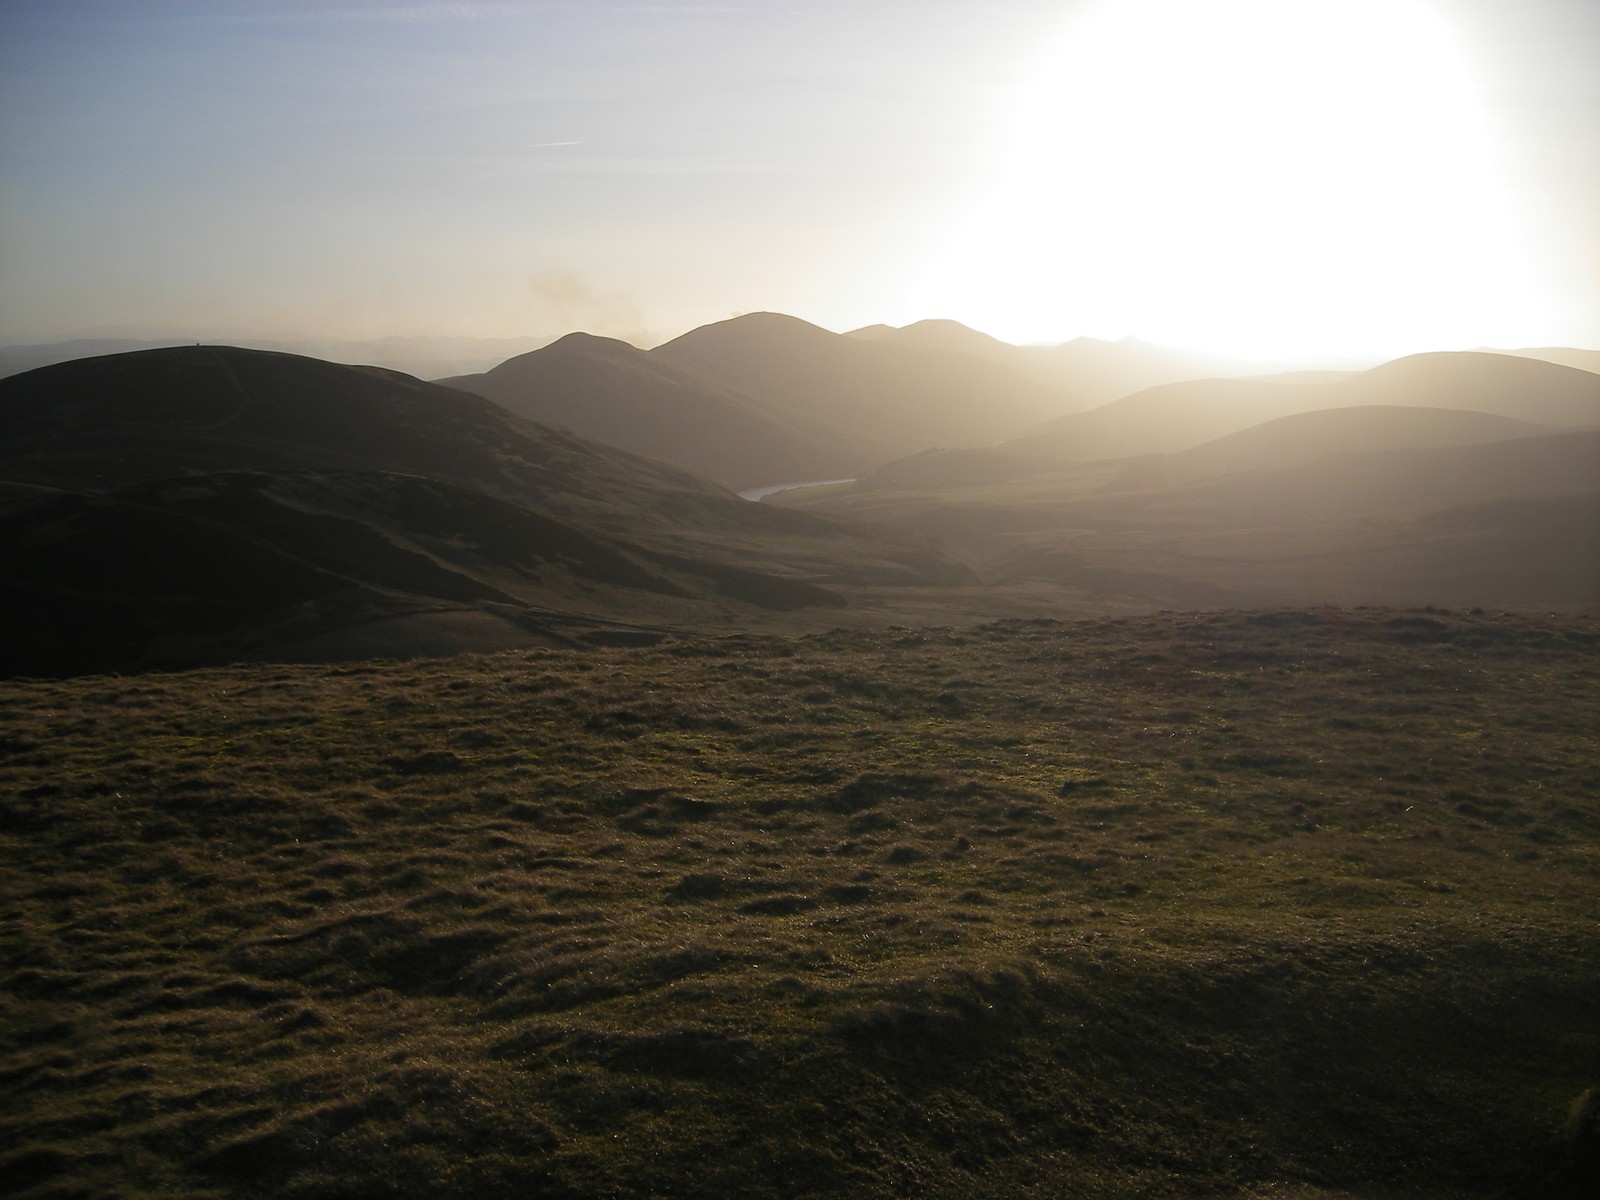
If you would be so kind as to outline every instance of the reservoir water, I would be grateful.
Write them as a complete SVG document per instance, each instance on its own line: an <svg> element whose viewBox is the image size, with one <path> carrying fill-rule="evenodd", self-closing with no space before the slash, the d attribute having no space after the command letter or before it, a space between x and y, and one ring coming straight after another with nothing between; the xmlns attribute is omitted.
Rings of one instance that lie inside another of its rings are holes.
<svg viewBox="0 0 1600 1200"><path fill-rule="evenodd" d="M855 482L855 479L832 479L780 484L745 490L738 493L742 499L758 502L768 496L787 491L845 483Z"/></svg>

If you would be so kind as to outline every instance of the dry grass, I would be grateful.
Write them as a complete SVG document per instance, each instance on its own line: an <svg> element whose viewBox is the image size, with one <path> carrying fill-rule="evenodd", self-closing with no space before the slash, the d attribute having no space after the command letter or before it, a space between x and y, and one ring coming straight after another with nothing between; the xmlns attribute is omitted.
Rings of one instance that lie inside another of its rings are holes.
<svg viewBox="0 0 1600 1200"><path fill-rule="evenodd" d="M28 1195L1044 1196L1067 1195L1490 1195L1566 1187L1559 1130L1573 1100L1600 1077L1598 629L1592 620L1370 610L1228 614L668 642L653 648L0 684L5 922L0 1176Z"/></svg>

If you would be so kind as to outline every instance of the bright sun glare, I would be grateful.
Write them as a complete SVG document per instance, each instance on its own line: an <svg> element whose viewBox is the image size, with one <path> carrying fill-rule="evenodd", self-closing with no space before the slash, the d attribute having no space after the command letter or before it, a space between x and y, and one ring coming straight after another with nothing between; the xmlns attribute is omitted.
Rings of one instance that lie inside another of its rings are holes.
<svg viewBox="0 0 1600 1200"><path fill-rule="evenodd" d="M1007 340L1047 342L1078 335L1123 336L1265 357L1317 352L1375 354L1513 340L1540 317L1517 238L1513 206L1495 163L1494 137L1468 61L1447 24L1424 0L1106 0L1067 25L1026 84L990 193L961 221L909 306L922 315L952 315Z"/></svg>

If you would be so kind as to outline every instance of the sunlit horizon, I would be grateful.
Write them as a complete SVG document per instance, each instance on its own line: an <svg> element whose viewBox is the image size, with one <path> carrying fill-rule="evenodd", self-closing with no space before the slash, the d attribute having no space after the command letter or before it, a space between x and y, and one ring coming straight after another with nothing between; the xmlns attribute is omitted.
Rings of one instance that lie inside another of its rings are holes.
<svg viewBox="0 0 1600 1200"><path fill-rule="evenodd" d="M997 178L929 270L920 304L990 328L1007 341L1051 341L1065 328L1259 358L1389 354L1534 340L1551 317L1519 237L1515 207L1472 65L1445 21L1424 0L1356 0L1288 6L1263 0L1223 0L1202 8L1176 0L1102 3L1068 21L1023 88Z"/></svg>
<svg viewBox="0 0 1600 1200"><path fill-rule="evenodd" d="M579 330L648 347L743 312L775 310L835 331L948 319L1015 345L1125 339L1258 361L1371 360L1435 350L1600 345L1600 175L1594 168L1600 92L1583 51L1599 17L1577 0L1534 0L1512 12L1483 0L1217 0L1023 0L1002 9L965 0L874 6L617 6L201 4L166 0L142 6L7 5L0 29L0 342L103 336L249 339L554 338Z"/></svg>

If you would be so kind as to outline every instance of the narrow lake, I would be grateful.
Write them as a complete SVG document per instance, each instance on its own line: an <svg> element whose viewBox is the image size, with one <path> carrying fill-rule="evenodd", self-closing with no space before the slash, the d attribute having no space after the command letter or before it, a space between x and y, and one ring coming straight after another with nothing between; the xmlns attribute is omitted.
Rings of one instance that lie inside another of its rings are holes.
<svg viewBox="0 0 1600 1200"><path fill-rule="evenodd" d="M787 491L845 483L855 482L855 479L832 479L780 484L746 490L738 493L741 498L751 501L758 502L768 496Z"/></svg>

